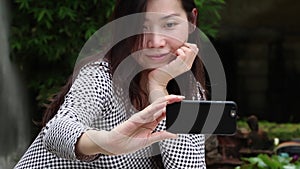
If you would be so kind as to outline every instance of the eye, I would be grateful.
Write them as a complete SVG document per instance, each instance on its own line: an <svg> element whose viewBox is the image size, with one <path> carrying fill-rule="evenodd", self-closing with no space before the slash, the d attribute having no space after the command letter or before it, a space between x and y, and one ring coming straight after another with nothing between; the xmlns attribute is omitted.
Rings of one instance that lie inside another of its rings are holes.
<svg viewBox="0 0 300 169"><path fill-rule="evenodd" d="M150 30L149 26L145 25L143 25L143 31L146 32L150 31Z"/></svg>
<svg viewBox="0 0 300 169"><path fill-rule="evenodd" d="M178 24L175 22L167 22L164 26L164 28L170 29L176 26Z"/></svg>

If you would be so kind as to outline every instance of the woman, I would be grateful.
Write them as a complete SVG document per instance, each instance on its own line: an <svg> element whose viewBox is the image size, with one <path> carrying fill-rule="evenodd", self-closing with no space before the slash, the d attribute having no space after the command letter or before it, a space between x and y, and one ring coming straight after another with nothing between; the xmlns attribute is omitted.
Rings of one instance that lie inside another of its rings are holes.
<svg viewBox="0 0 300 169"><path fill-rule="evenodd" d="M201 135L175 134L165 131L165 115L166 105L183 100L183 95L189 99L205 99L204 90L201 86L205 85L203 64L197 55L198 51L197 40L198 32L194 31L197 19L197 11L193 0L119 0L115 8L114 19L137 13L146 12L143 19L142 25L136 25L143 30L144 34L129 37L119 42L110 49L103 59L93 60L81 67L79 71L73 75L75 80L70 79L68 83L56 97L47 110L43 120L45 126L15 168L159 168L205 168L204 142L205 138ZM140 71L135 75L129 85L129 91L126 95L126 84L121 74L116 71L128 58ZM153 156L157 148L162 156ZM190 82L182 87L180 81ZM123 28L116 28L115 35ZM192 81L193 77L197 81ZM154 145L157 141L158 145Z"/></svg>

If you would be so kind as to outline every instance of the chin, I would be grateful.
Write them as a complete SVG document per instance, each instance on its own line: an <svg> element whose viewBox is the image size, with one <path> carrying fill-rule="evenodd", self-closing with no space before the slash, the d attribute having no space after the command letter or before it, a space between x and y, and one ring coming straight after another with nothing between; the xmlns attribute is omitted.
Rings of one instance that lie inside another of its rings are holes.
<svg viewBox="0 0 300 169"><path fill-rule="evenodd" d="M144 66L143 67L147 69L154 69L162 67L168 64L166 63L157 63L153 64L147 64Z"/></svg>

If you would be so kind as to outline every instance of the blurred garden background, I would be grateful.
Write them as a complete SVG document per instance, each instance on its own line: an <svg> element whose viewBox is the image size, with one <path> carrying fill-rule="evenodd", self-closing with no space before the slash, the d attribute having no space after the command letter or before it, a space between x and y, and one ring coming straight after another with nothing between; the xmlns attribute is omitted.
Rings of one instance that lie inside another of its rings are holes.
<svg viewBox="0 0 300 169"><path fill-rule="evenodd" d="M0 169L5 169L12 166L36 136L41 128L37 126L50 99L66 81L72 71L81 48L90 36L108 21L114 7L115 0L91 0L87 1L73 0L54 0L50 1L28 0L0 0L0 100ZM211 40L220 56L225 70L227 81L227 100L233 100L238 104L239 114L239 128L243 133L251 132L245 120L253 114L258 118L260 127L268 133L270 140L278 138L279 142L297 140L300 136L300 112L299 106L300 86L300 23L297 18L300 14L300 1L294 0L204 0L195 0L199 9L199 27Z"/></svg>

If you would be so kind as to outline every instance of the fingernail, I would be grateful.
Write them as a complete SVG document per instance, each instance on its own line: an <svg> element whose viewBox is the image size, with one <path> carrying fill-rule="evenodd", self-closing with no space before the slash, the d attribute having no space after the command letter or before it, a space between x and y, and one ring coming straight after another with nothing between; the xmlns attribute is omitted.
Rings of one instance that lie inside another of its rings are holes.
<svg viewBox="0 0 300 169"><path fill-rule="evenodd" d="M186 97L184 96L176 96L179 98L184 99Z"/></svg>

